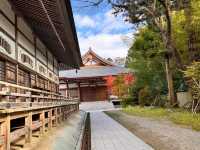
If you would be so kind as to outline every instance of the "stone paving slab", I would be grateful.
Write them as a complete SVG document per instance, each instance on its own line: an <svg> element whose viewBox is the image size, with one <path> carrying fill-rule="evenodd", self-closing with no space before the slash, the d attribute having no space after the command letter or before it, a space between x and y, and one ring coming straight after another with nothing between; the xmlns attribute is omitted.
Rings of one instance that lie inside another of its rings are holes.
<svg viewBox="0 0 200 150"><path fill-rule="evenodd" d="M108 116L104 113L99 111L100 112L92 112L90 113L91 119L91 139L92 150L153 150L153 148L147 144L145 143L140 139L125 128L117 122Z"/></svg>
<svg viewBox="0 0 200 150"><path fill-rule="evenodd" d="M80 110L83 110L87 112L98 111L113 110L114 108L113 104L111 102L107 101L98 101L94 102L81 102L80 106Z"/></svg>

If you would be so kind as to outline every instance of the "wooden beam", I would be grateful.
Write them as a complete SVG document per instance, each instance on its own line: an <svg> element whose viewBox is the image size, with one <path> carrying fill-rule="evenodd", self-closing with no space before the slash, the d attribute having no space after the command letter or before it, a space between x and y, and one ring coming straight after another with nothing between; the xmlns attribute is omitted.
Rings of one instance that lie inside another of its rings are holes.
<svg viewBox="0 0 200 150"><path fill-rule="evenodd" d="M42 126L40 128L40 134L44 134L45 132L45 111L42 111L40 114L40 119L39 119L41 123L42 121Z"/></svg>
<svg viewBox="0 0 200 150"><path fill-rule="evenodd" d="M31 143L32 137L32 112L29 112L27 117L25 119L25 129L26 127L25 132L25 142L27 143Z"/></svg>
<svg viewBox="0 0 200 150"><path fill-rule="evenodd" d="M65 47L61 39L60 38L59 34L58 34L56 29L49 15L47 10L46 9L44 4L42 0L39 0L40 3L46 15L46 17L47 17L50 24L56 36L64 51L66 51Z"/></svg>
<svg viewBox="0 0 200 150"><path fill-rule="evenodd" d="M11 142L10 135L11 130L10 127L10 121L11 123L10 115L7 115L6 120L4 123L4 128L5 142L5 150L10 150L10 140Z"/></svg>

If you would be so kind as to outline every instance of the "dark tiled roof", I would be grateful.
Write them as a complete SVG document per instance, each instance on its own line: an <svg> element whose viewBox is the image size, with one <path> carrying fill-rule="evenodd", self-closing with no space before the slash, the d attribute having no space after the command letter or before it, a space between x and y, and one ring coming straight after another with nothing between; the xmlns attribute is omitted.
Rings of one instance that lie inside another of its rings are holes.
<svg viewBox="0 0 200 150"><path fill-rule="evenodd" d="M77 70L77 74L75 69L71 70L60 71L59 74L60 78L83 78L100 77L112 75L117 75L122 73L126 73L130 72L130 70L126 68L122 67L114 66L99 66L97 67L83 67L79 69L81 70Z"/></svg>

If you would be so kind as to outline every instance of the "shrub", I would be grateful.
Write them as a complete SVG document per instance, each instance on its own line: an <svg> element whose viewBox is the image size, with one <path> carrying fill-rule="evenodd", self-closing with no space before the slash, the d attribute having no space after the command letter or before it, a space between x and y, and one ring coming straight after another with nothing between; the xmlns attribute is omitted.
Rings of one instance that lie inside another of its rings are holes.
<svg viewBox="0 0 200 150"><path fill-rule="evenodd" d="M190 80L190 86L193 98L193 104L196 104L192 106L192 111L195 112L197 111L200 103L200 62L193 62L192 65L188 66L186 70L185 72L184 70L185 77L189 78Z"/></svg>
<svg viewBox="0 0 200 150"><path fill-rule="evenodd" d="M129 97L131 96L123 98L122 99L121 103L122 107L126 107L130 105L134 105L134 103L133 99L134 101L133 97Z"/></svg>
<svg viewBox="0 0 200 150"><path fill-rule="evenodd" d="M139 93L139 105L142 106L150 106L151 105L153 101L151 95L151 94L148 87L146 85L146 87L140 90Z"/></svg>

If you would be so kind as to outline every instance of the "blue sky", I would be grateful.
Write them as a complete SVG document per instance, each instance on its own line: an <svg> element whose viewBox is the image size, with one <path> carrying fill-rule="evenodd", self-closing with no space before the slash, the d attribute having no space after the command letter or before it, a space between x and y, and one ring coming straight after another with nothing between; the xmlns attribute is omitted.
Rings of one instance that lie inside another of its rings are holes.
<svg viewBox="0 0 200 150"><path fill-rule="evenodd" d="M112 13L113 11L110 6L106 4L102 4L98 7L85 7L83 6L88 6L88 3L80 2L82 0L70 0L72 1L72 5L74 16L79 42L80 47L82 55L91 47L95 52L101 56L106 58L111 57L111 58L120 57L125 57L127 54L128 49L130 45L131 39L133 34L133 30L130 24L124 22L122 17L121 16L115 17Z"/></svg>

